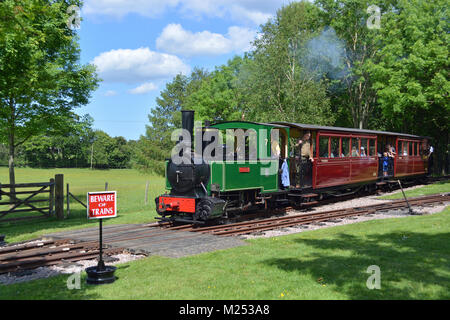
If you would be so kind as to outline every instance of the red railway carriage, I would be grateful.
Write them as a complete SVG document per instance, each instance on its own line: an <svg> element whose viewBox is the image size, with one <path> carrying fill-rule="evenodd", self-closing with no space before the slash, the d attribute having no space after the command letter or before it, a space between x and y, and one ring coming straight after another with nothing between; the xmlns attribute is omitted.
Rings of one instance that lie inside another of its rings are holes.
<svg viewBox="0 0 450 320"><path fill-rule="evenodd" d="M311 150L314 160L311 164L310 177L303 178L301 188L323 189L333 187L345 187L353 185L374 183L385 178L382 169L383 153L389 145L393 147L396 154L394 158L390 158L388 177L394 178L416 177L427 173L427 157L423 154L426 147L426 141L430 138L400 133L346 128L319 126L315 125L280 122L274 123L289 127L291 138L296 139L303 136L304 132L311 132ZM290 160L291 181L294 181L295 171L295 158L291 146ZM290 145L293 146L293 140Z"/></svg>

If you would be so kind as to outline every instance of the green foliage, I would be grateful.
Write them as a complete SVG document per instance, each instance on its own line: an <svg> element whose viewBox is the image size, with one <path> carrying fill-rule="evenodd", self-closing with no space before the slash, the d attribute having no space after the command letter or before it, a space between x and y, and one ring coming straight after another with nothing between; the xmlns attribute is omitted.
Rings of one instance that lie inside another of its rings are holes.
<svg viewBox="0 0 450 320"><path fill-rule="evenodd" d="M220 66L200 83L200 87L186 98L186 109L196 110L196 120L222 121L229 121L241 119L243 107L242 95L238 87L238 78L243 62L242 58L236 56L225 65Z"/></svg>
<svg viewBox="0 0 450 320"><path fill-rule="evenodd" d="M149 117L150 125L146 126L146 135L140 138L133 149L134 151L132 160L134 167L147 172L154 172L161 175L164 175L164 159L170 157L170 152L175 143L171 139L171 135L173 130L181 128L181 109L188 109L187 98L194 92L198 91L201 85L203 80L210 76L208 73L201 69L195 69L189 77L180 74L175 77L172 82L166 84L166 88L161 92L161 96L156 99L157 106L151 110Z"/></svg>
<svg viewBox="0 0 450 320"><path fill-rule="evenodd" d="M370 67L371 75L374 80L374 87L377 91L379 103L386 118L390 120L390 127L400 130L414 131L420 134L441 133L450 131L450 105L448 101L450 89L450 83L448 79L450 66L448 56L450 44L450 39L448 23L448 1L427 1L423 0L405 1L398 1L396 10L385 14L382 21L383 26L378 35L377 41L382 44L382 48L371 62Z"/></svg>
<svg viewBox="0 0 450 320"><path fill-rule="evenodd" d="M368 64L368 69L373 82L373 87L377 93L380 111L387 126L394 131L413 133L432 137L435 148L436 165L435 172L439 169L439 174L449 170L450 160L449 152L450 148L450 113L449 94L450 90L449 73L450 68L448 55L450 46L448 1L442 0L433 1L419 0L408 1L400 0L396 4L396 9L386 12L382 20L382 27L377 35L376 41L381 44L381 49Z"/></svg>
<svg viewBox="0 0 450 320"><path fill-rule="evenodd" d="M334 97L334 103L341 106L337 108L339 113L343 113L349 115L353 126L357 128L367 128L376 104L376 91L371 87L372 81L367 69L367 64L374 56L380 48L380 44L376 37L378 30L368 28L367 24L370 14L366 10L372 5L377 5L383 13L390 9L393 1L387 0L380 0L376 1L368 0L316 0L315 3L320 9L320 18L324 25L333 28L339 38L343 43L344 49L343 60L342 62L346 72L339 80L341 89L339 96Z"/></svg>
<svg viewBox="0 0 450 320"><path fill-rule="evenodd" d="M32 137L18 148L19 154L16 159L22 165L26 165L35 168L81 168L90 167L91 163L91 155L93 168L126 168L130 167L130 160L135 143L134 141L128 142L124 137L111 137L106 133L100 130L95 131L91 128L93 120L88 114L72 124L71 122L70 131L63 134L55 135L37 135ZM0 161L2 158L2 150L6 149L4 145L0 145Z"/></svg>
<svg viewBox="0 0 450 320"><path fill-rule="evenodd" d="M17 0L5 0L0 3L0 141L9 145L11 179L14 179L13 170L14 149L36 134L51 134L57 132L64 132L75 116L72 110L77 107L87 104L91 93L97 86L99 80L92 65L79 65L80 53L77 34L66 26L69 16L66 9L71 5L82 5L81 1Z"/></svg>
<svg viewBox="0 0 450 320"><path fill-rule="evenodd" d="M242 74L243 91L246 99L245 111L248 119L259 121L271 121L275 120L322 124L330 124L334 121L330 111L329 99L326 94L326 87L323 81L317 79L316 75L302 64L302 57L307 54L306 46L309 40L318 35L322 28L321 24L318 18L319 12L315 6L305 1L293 3L280 9L274 19L261 26L260 36L254 41L254 49Z"/></svg>
<svg viewBox="0 0 450 320"><path fill-rule="evenodd" d="M69 127L70 131L64 133L59 135L37 135L32 137L21 146L21 150L23 154L23 159L26 164L32 167L48 168L51 167L84 167L88 166L88 154L93 138L93 132L91 128L93 120L88 114L82 118L71 123Z"/></svg>

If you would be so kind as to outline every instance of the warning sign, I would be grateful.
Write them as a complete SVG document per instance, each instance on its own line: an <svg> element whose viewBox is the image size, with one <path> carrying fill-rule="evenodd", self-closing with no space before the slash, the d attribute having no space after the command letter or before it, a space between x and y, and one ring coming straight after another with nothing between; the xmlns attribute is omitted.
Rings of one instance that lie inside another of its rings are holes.
<svg viewBox="0 0 450 320"><path fill-rule="evenodd" d="M102 192L89 192L87 195L87 204L88 202L87 211L88 219L95 219L112 218L117 216L116 191L104 191Z"/></svg>

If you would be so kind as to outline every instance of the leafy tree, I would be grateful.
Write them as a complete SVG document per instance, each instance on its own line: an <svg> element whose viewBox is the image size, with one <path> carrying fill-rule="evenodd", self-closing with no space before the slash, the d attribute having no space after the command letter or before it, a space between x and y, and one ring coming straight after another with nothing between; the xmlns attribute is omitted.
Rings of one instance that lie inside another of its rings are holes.
<svg viewBox="0 0 450 320"><path fill-rule="evenodd" d="M382 20L382 27L379 31L376 40L382 47L368 65L368 69L373 80L373 89L377 90L378 100L386 123L391 130L435 137L434 141L441 164L449 165L448 153L450 146L450 113L449 94L450 90L449 73L450 68L448 55L450 43L448 1L442 0L431 1L421 0L399 0L394 10L385 13Z"/></svg>
<svg viewBox="0 0 450 320"><path fill-rule="evenodd" d="M243 59L237 56L229 61L227 65L223 65L219 67L206 78L202 81L198 89L188 96L186 100L186 105L187 109L191 109L196 111L196 120L223 121L237 120L241 119L243 107L242 95L240 93L237 82L238 80L240 69L243 63Z"/></svg>
<svg viewBox="0 0 450 320"><path fill-rule="evenodd" d="M242 91L245 95L246 115L247 120L265 121L278 120L309 123L328 124L332 122L329 100L326 94L326 85L302 64L302 57L307 54L307 42L318 35L322 28L319 17L319 10L312 4L306 1L293 3L278 10L276 17L262 26L260 34L254 42L254 50L250 54L250 58L242 69L241 76Z"/></svg>
<svg viewBox="0 0 450 320"><path fill-rule="evenodd" d="M156 100L157 106L151 110L149 117L150 124L146 126L146 135L139 139L136 146L132 161L137 168L148 171L153 171L157 173L164 173L164 167L161 161L170 156L170 151L175 143L171 141L171 135L173 130L181 128L181 109L187 109L187 100L190 95L198 90L202 84L202 81L210 75L202 69L195 68L189 77L181 74L177 75L171 82L166 84L166 88Z"/></svg>
<svg viewBox="0 0 450 320"><path fill-rule="evenodd" d="M48 167L87 167L94 134L92 128L93 119L87 115L75 121L70 126L70 131L63 134L55 135L37 135L32 137L22 145L25 161L29 166L45 168Z"/></svg>
<svg viewBox="0 0 450 320"><path fill-rule="evenodd" d="M122 137L118 137L112 138L106 133L100 130L96 130L94 133L94 139L91 151L92 151L93 165L96 168L100 168L104 169L111 168L124 168L128 167L131 155L131 151L127 145L126 139Z"/></svg>
<svg viewBox="0 0 450 320"><path fill-rule="evenodd" d="M381 47L377 37L378 29L368 27L367 22L371 14L367 13L367 9L373 5L378 6L383 13L392 10L392 1L388 0L316 0L315 3L320 9L320 16L323 24L334 29L337 36L343 43L344 54L343 55L343 61L346 72L342 74L340 95L334 101L333 103L348 107L350 112L353 126L357 128L367 128L371 116L376 105L377 96L376 91L372 86L372 80L368 70L368 63L375 55Z"/></svg>
<svg viewBox="0 0 450 320"><path fill-rule="evenodd" d="M8 145L9 153L9 175L11 184L15 184L14 161L15 149L36 134L47 134L64 131L75 116L72 109L87 104L91 93L97 86L98 81L93 65L80 65L80 52L77 34L66 26L70 15L66 11L71 4L81 7L81 1L75 0L58 1L44 0L5 0L0 3L0 140Z"/></svg>

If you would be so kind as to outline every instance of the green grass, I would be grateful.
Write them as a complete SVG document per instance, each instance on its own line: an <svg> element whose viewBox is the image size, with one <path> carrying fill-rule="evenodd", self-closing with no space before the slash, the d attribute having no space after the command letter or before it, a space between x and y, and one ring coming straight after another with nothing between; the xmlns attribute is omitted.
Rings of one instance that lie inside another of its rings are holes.
<svg viewBox="0 0 450 320"><path fill-rule="evenodd" d="M81 290L68 290L66 284L69 274L8 286L0 286L0 299L234 299L450 299L450 207L443 212L434 215L370 221L273 238L250 240L246 246L176 259L154 256L120 265L117 271L118 281L105 286L90 286L85 284L86 276L82 275ZM369 290L365 285L370 274L365 272L370 265L378 265L381 270L381 290Z"/></svg>
<svg viewBox="0 0 450 320"><path fill-rule="evenodd" d="M135 170L99 170L79 169L42 169L16 168L16 183L45 182L57 174L64 174L64 186L69 183L71 193L86 203L86 192L103 191L105 187L105 182L108 182L108 189L117 191L118 217L113 219L107 219L104 224L139 223L153 222L156 215L154 198L164 192L164 178L156 176L142 174ZM8 242L17 242L39 237L45 234L72 229L91 227L98 225L98 221L88 221L86 217L86 209L75 201L71 200L71 209L70 216L61 222L54 218L26 222L10 223L0 223L0 234L5 234ZM7 183L8 179L8 169L0 166L0 182ZM145 191L146 181L149 181L148 205L145 205ZM4 219L18 217L20 214L10 214ZM2 201L8 200L5 196ZM67 204L64 200L64 209Z"/></svg>
<svg viewBox="0 0 450 320"><path fill-rule="evenodd" d="M115 283L104 286L89 286L85 284L86 274L82 275L81 290L68 290L66 282L70 275L65 275L8 286L0 285L0 299L333 299L450 299L450 207L443 212L428 216L419 216L397 219L376 220L274 238L249 240L246 246L176 259L154 256L120 265L116 273L119 278ZM118 190L119 218L109 219L108 223L140 223L152 221L155 215L153 198L163 191L164 178L150 177L131 170L92 171L84 169L63 169L51 170L17 169L18 182L35 182L46 181L56 173L63 173L73 192L84 200L86 192L103 190L105 181L109 182L110 190ZM20 241L35 238L47 233L85 227L97 226L96 222L87 222L85 209L73 201L71 217L63 221L53 219L42 221L0 225L0 234L6 234L8 241ZM365 272L370 265L378 265L381 269L381 290L369 290L365 285L370 274ZM150 180L149 205L144 205L145 183ZM7 181L7 168L0 168L0 181ZM449 188L448 183L426 187L438 187Z"/></svg>
<svg viewBox="0 0 450 320"><path fill-rule="evenodd" d="M406 196L409 197L416 197L434 194L442 193L446 193L450 192L450 182L446 181L443 181L432 184L419 188L407 191L405 191ZM379 198L383 199L399 199L403 198L401 191L399 192L389 196L383 196Z"/></svg>

